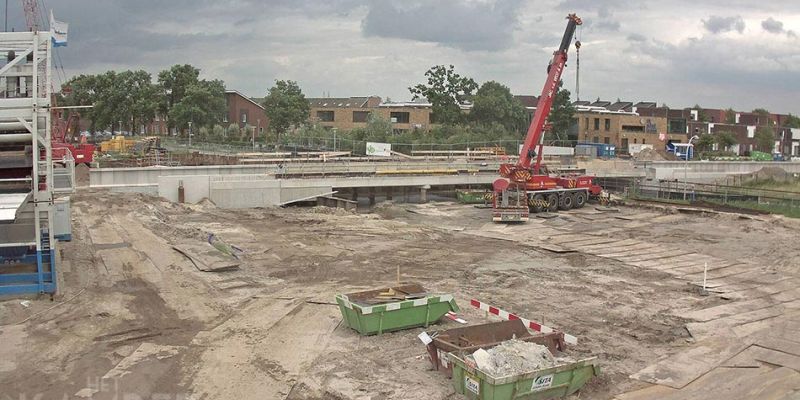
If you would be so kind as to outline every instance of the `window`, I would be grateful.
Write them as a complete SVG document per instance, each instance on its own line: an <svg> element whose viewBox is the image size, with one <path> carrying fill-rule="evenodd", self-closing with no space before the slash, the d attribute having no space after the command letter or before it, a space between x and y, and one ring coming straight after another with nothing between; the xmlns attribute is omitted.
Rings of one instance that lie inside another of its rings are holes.
<svg viewBox="0 0 800 400"><path fill-rule="evenodd" d="M622 131L625 132L644 132L644 130L645 130L643 126L629 125L622 125Z"/></svg>
<svg viewBox="0 0 800 400"><path fill-rule="evenodd" d="M369 116L369 112L367 111L353 111L352 120L352 122L356 123L361 122L367 122Z"/></svg>
<svg viewBox="0 0 800 400"><path fill-rule="evenodd" d="M637 138L634 138L634 144L637 144Z"/></svg>
<svg viewBox="0 0 800 400"><path fill-rule="evenodd" d="M687 133L686 126L686 121L683 119L670 119L668 122L668 133Z"/></svg>
<svg viewBox="0 0 800 400"><path fill-rule="evenodd" d="M246 124L247 122L247 115L246 111L241 111L241 123Z"/></svg>
<svg viewBox="0 0 800 400"><path fill-rule="evenodd" d="M259 134L263 134L264 133L264 129L263 127L259 127Z"/></svg>
<svg viewBox="0 0 800 400"><path fill-rule="evenodd" d="M642 144L646 144L646 139L643 139L642 142Z"/></svg>
<svg viewBox="0 0 800 400"><path fill-rule="evenodd" d="M391 112L390 115L390 120L395 123L409 123L410 119L410 113L408 112Z"/></svg>
<svg viewBox="0 0 800 400"><path fill-rule="evenodd" d="M608 137L604 137L604 142L602 143L606 144L610 144L610 138Z"/></svg>
<svg viewBox="0 0 800 400"><path fill-rule="evenodd" d="M594 130L596 130L596 131L600 129L600 119L598 118L594 118Z"/></svg>
<svg viewBox="0 0 800 400"><path fill-rule="evenodd" d="M599 138L598 136L594 136L592 142L595 143L599 143Z"/></svg>
<svg viewBox="0 0 800 400"><path fill-rule="evenodd" d="M607 118L605 120L605 131L609 131L611 127L611 120Z"/></svg>
<svg viewBox="0 0 800 400"><path fill-rule="evenodd" d="M589 119L587 116L585 119L585 130L589 130Z"/></svg>
<svg viewBox="0 0 800 400"><path fill-rule="evenodd" d="M226 123L228 122L228 115L227 113L223 115L222 121Z"/></svg>
<svg viewBox="0 0 800 400"><path fill-rule="evenodd" d="M333 122L334 120L334 111L317 111L316 115L317 115L318 120L322 122Z"/></svg>

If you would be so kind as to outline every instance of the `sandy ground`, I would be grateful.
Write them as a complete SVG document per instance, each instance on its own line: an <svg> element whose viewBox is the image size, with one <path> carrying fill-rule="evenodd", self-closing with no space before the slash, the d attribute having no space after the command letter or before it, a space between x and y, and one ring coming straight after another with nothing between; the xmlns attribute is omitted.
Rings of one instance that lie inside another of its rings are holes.
<svg viewBox="0 0 800 400"><path fill-rule="evenodd" d="M605 399L643 384L627 377L663 357L694 344L677 310L702 309L725 302L716 296L703 297L671 275L579 251L561 254L535 247L564 235L604 235L622 240L631 238L725 259L758 263L785 274L798 275L796 239L799 224L783 218L740 219L730 216L686 215L624 207L614 216L576 210L554 219L534 219L526 225L501 228L487 222L487 211L453 203L411 204L381 204L370 213L357 215L331 209L220 210L209 204L184 206L139 195L81 189L73 198L73 242L61 244L61 293L53 300L33 297L27 307L18 299L0 301L0 389L8 398L111 398L272 399L456 399L451 382L432 370L416 329L365 338L343 325L333 295L392 284L399 265L404 281L422 283L429 291L452 293L469 323L482 323L493 318L468 306L472 297L577 335L580 343L569 350L570 357L598 357L603 374L581 391L580 398ZM175 243L202 243L210 232L245 251L239 271L201 272L170 247ZM448 320L428 330L457 326Z"/></svg>

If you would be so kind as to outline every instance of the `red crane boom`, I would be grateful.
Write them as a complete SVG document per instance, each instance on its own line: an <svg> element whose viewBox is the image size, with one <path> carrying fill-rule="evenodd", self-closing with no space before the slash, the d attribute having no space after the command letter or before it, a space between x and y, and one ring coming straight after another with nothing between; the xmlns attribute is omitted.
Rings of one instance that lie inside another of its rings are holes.
<svg viewBox="0 0 800 400"><path fill-rule="evenodd" d="M534 212L564 210L583 206L589 197L599 195L602 189L592 182L592 177L572 174L568 175L552 176L548 174L541 174L542 142L545 125L561 80L561 76L566 65L568 51L577 26L582 24L581 19L574 14L569 14L567 26L559 48L553 53L553 57L547 68L548 75L537 104L536 110L530 125L518 160L516 164L502 164L499 170L501 177L494 182L493 221L527 221L529 210ZM534 157L537 161L530 167Z"/></svg>

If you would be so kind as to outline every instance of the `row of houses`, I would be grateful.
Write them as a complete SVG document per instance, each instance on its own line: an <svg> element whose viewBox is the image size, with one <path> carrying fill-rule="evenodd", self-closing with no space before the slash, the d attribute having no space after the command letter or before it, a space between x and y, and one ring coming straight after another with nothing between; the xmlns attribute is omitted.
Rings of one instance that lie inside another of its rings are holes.
<svg viewBox="0 0 800 400"><path fill-rule="evenodd" d="M569 133L572 138L578 142L606 143L615 145L620 153L625 153L636 145L664 146L666 142L685 143L693 136L704 134L730 133L735 137L737 143L727 150L744 156L756 148L755 131L760 126L766 126L773 130L775 137L775 151L788 156L800 156L800 130L784 127L789 115L746 112L736 112L730 119L724 109L696 108L674 109L651 102L606 101L598 100L594 102L578 101L573 103L576 108L575 122ZM428 131L434 124L431 104L423 102L383 102L379 96L365 96L342 98L310 98L310 121L328 129L347 130L365 127L370 114L374 113L391 122L395 133L402 133L409 130ZM521 95L515 96L526 109L529 121L536 109L538 101L536 96ZM468 113L470 106L463 104L462 109Z"/></svg>
<svg viewBox="0 0 800 400"><path fill-rule="evenodd" d="M651 102L608 101L598 100L593 102L577 101L573 103L576 109L575 122L568 135L575 141L614 144L620 154L640 145L664 146L668 140L678 143L686 142L694 135L729 133L735 137L737 143L726 150L741 155L746 155L757 147L755 132L760 127L767 127L773 131L775 140L774 152L790 156L800 156L800 130L785 127L789 115L772 113L736 112L731 115L724 109L697 108L674 109ZM366 127L370 115L376 115L391 122L393 132L398 134L414 130L425 132L435 126L431 104L423 101L407 102L384 101L380 96L358 96L339 98L326 97L318 98L308 98L310 109L309 121L327 129L348 130ZM260 99L248 97L235 90L227 90L225 94L228 111L222 120L225 125L236 124L241 128L255 129L260 136L268 129L269 125ZM535 112L538 102L537 96L519 95L514 97L526 108L529 122ZM149 126L141 128L148 133L168 134L166 123L163 119L157 118ZM463 112L469 112L470 105L462 105Z"/></svg>

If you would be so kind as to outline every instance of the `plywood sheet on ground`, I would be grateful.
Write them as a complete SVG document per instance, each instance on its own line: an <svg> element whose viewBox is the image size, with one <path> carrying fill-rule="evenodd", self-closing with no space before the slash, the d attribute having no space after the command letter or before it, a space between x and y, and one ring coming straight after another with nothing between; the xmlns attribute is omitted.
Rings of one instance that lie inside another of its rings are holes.
<svg viewBox="0 0 800 400"><path fill-rule="evenodd" d="M234 257L228 255L221 252L209 244L196 245L198 244L182 244L173 246L174 249L185 256L196 266L198 270L205 272L213 272L230 270L238 268L240 264L239 260Z"/></svg>
<svg viewBox="0 0 800 400"><path fill-rule="evenodd" d="M800 390L800 374L788 368L780 368L772 370L765 368L718 368L690 385L684 389L662 397L661 400L689 400L706 399L749 400L754 399L765 400L780 400L787 399L786 394Z"/></svg>
<svg viewBox="0 0 800 400"><path fill-rule="evenodd" d="M652 385L645 388L621 394L617 395L613 400L648 400L659 399L676 391L677 389L662 385Z"/></svg>
<svg viewBox="0 0 800 400"><path fill-rule="evenodd" d="M632 375L631 378L647 382L664 385L678 389L682 388L688 384L747 347L749 343L740 339L725 337L716 337L708 340L704 340L689 348L651 365Z"/></svg>
<svg viewBox="0 0 800 400"><path fill-rule="evenodd" d="M765 308L721 318L705 322L689 323L685 325L687 329L693 337L700 340L714 336L735 335L731 328L735 326L756 322L778 316L783 313L783 307L779 306L772 306Z"/></svg>

